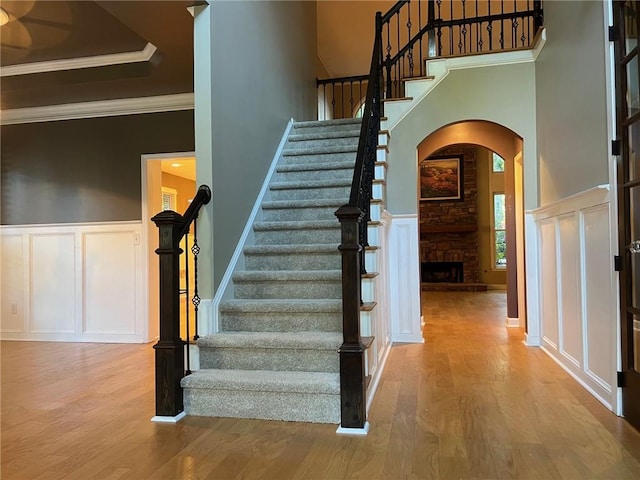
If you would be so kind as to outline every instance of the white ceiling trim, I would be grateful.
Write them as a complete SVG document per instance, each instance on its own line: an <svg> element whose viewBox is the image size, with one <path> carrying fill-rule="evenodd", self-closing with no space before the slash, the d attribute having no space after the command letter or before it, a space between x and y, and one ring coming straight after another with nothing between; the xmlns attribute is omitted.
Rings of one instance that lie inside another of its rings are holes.
<svg viewBox="0 0 640 480"><path fill-rule="evenodd" d="M148 62L157 49L152 43L148 42L142 50L101 55L37 62L6 66L0 69L0 76L4 77L22 75L44 73L69 70L91 68L132 63Z"/></svg>
<svg viewBox="0 0 640 480"><path fill-rule="evenodd" d="M14 109L0 111L0 124L5 125L55 121L88 118L151 113L194 109L194 93L189 93L132 98L97 101Z"/></svg>

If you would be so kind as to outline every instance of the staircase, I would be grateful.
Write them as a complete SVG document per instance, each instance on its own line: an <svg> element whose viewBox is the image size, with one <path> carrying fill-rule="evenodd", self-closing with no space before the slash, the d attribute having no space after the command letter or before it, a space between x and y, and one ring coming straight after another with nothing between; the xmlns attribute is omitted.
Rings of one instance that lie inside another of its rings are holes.
<svg viewBox="0 0 640 480"><path fill-rule="evenodd" d="M201 369L182 379L185 411L188 415L266 419L338 424L340 420L340 388L338 348L342 342L342 328L340 226L333 213L348 200L361 124L357 119L295 123L269 186L268 198L262 202L262 218L253 225L254 243L244 247L244 267L233 274L234 298L220 303L219 333L198 339Z"/></svg>

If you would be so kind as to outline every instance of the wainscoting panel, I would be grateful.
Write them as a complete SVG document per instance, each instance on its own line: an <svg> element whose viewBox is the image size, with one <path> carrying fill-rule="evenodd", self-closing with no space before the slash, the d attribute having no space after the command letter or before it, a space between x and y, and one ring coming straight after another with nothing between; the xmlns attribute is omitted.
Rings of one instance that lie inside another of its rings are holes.
<svg viewBox="0 0 640 480"><path fill-rule="evenodd" d="M583 297L585 305L586 343L586 349L589 353L588 360L585 369L588 375L608 392L612 389L616 361L616 350L615 346L617 339L616 333L612 328L611 305L615 303L615 298L610 285L606 280L607 272L612 271L612 255L608 232L610 228L608 205L602 205L583 211L584 247Z"/></svg>
<svg viewBox="0 0 640 480"><path fill-rule="evenodd" d="M2 270L1 295L1 309L0 313L2 322L0 326L0 332L21 332L24 328L25 315L23 289L24 278L23 255L23 237L20 235L6 235L1 238L1 266Z"/></svg>
<svg viewBox="0 0 640 480"><path fill-rule="evenodd" d="M9 226L2 227L2 340L19 340L98 342L144 342L147 321L143 317L143 280L140 239L141 231L140 222Z"/></svg>
<svg viewBox="0 0 640 480"><path fill-rule="evenodd" d="M530 212L536 220L539 242L539 264L540 268L539 287L541 292L539 303L544 350L582 385L611 410L616 404L616 389L614 385L618 347L616 331L618 325L611 236L609 192L608 186L600 186Z"/></svg>
<svg viewBox="0 0 640 480"><path fill-rule="evenodd" d="M422 343L420 312L420 278L419 274L418 223L417 215L399 215L393 216L390 230L388 263L390 284L389 306L391 315L391 338L393 342Z"/></svg>
<svg viewBox="0 0 640 480"><path fill-rule="evenodd" d="M131 231L126 232L88 233L84 234L84 324L83 333L96 334L122 334L135 335L137 326L131 322L131 313L136 311L136 285L138 281L136 275L141 269L137 268L135 251L132 247L135 242L135 234Z"/></svg>
<svg viewBox="0 0 640 480"><path fill-rule="evenodd" d="M552 219L547 219L539 222L540 246L540 278L543 279L540 286L540 310L542 319L541 326L541 332L543 344L548 348L557 351L559 334L558 321L558 288L556 268L556 234L555 221Z"/></svg>
<svg viewBox="0 0 640 480"><path fill-rule="evenodd" d="M29 333L64 334L71 334L75 333L76 307L75 297L76 293L75 268L75 235L71 233L52 233L48 234L35 234L31 236L30 269L29 275L31 287L30 292L30 306Z"/></svg>
<svg viewBox="0 0 640 480"><path fill-rule="evenodd" d="M569 213L558 217L557 224L559 236L558 255L563 268L558 272L560 276L558 294L559 316L559 352L576 367L581 368L583 354L580 295L579 289L572 286L580 286L579 269L579 249L575 247L578 243L578 220L575 214Z"/></svg>

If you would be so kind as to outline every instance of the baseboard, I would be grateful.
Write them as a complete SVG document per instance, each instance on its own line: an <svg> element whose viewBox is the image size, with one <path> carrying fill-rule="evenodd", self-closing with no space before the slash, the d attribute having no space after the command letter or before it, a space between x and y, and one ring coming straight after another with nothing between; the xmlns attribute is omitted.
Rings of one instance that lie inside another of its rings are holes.
<svg viewBox="0 0 640 480"><path fill-rule="evenodd" d="M391 350L392 344L391 342L388 342L383 353L382 358L379 363L375 373L372 378L368 388L367 395L366 408L368 412L370 407L371 406L376 393L383 372Z"/></svg>
<svg viewBox="0 0 640 480"><path fill-rule="evenodd" d="M336 433L340 435L366 436L370 430L369 422L365 422L364 427L360 429L356 428L348 428L338 427Z"/></svg>
<svg viewBox="0 0 640 480"><path fill-rule="evenodd" d="M523 343L527 346L536 347L540 347L541 345L541 338L538 336L529 335L528 333L525 333L525 338Z"/></svg>
<svg viewBox="0 0 640 480"><path fill-rule="evenodd" d="M517 317L506 317L506 321L505 323L507 328L516 328L520 327L520 319Z"/></svg>
<svg viewBox="0 0 640 480"><path fill-rule="evenodd" d="M151 418L151 421L157 423L177 423L185 417L186 417L186 413L184 411L175 416L155 416Z"/></svg>

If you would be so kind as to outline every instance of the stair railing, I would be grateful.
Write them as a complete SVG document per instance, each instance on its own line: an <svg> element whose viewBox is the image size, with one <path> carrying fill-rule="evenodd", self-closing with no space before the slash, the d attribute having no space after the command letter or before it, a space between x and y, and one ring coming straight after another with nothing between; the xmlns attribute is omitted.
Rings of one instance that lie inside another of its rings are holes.
<svg viewBox="0 0 640 480"><path fill-rule="evenodd" d="M381 84L381 38L379 34L381 23L381 12L376 12L376 33L370 69L367 82L367 93L359 140L353 179L348 203L339 208L335 213L341 225L341 244L339 248L342 256L342 298L343 320L343 343L339 349L340 366L341 428L363 429L366 421L365 347L360 334L361 278L365 272L364 249L368 244L367 229L370 218L370 205L382 109Z"/></svg>
<svg viewBox="0 0 640 480"><path fill-rule="evenodd" d="M512 49L532 47L543 21L542 0L517 0L511 1L493 0L400 0L382 17L381 30L375 34L381 36L383 56L383 99L402 98L404 94L404 79L426 77L426 59L503 51ZM319 119L355 117L356 108L349 109L349 105L357 105L361 98L354 98L353 83L359 81L360 76L318 80L319 98L325 100L323 105L319 105Z"/></svg>
<svg viewBox="0 0 640 480"><path fill-rule="evenodd" d="M197 260L200 250L197 239L197 219L201 208L211 201L211 190L207 185L201 185L183 216L172 210L166 210L158 214L151 219L159 229L159 247L156 251L159 257L159 319L160 323L159 340L154 346L155 352L155 377L156 417L175 417L184 411L183 394L180 382L183 377L191 373L189 351L190 332L189 279L189 252L193 259L195 285L191 298L194 314L194 341L198 339L197 324L198 309L200 302L197 283ZM180 295L186 295L185 329L186 341L181 338L180 311ZM180 279L180 260L184 252L183 260L185 267L185 288L181 288ZM192 229L192 241L189 247L189 235ZM180 246L184 240L184 251Z"/></svg>

